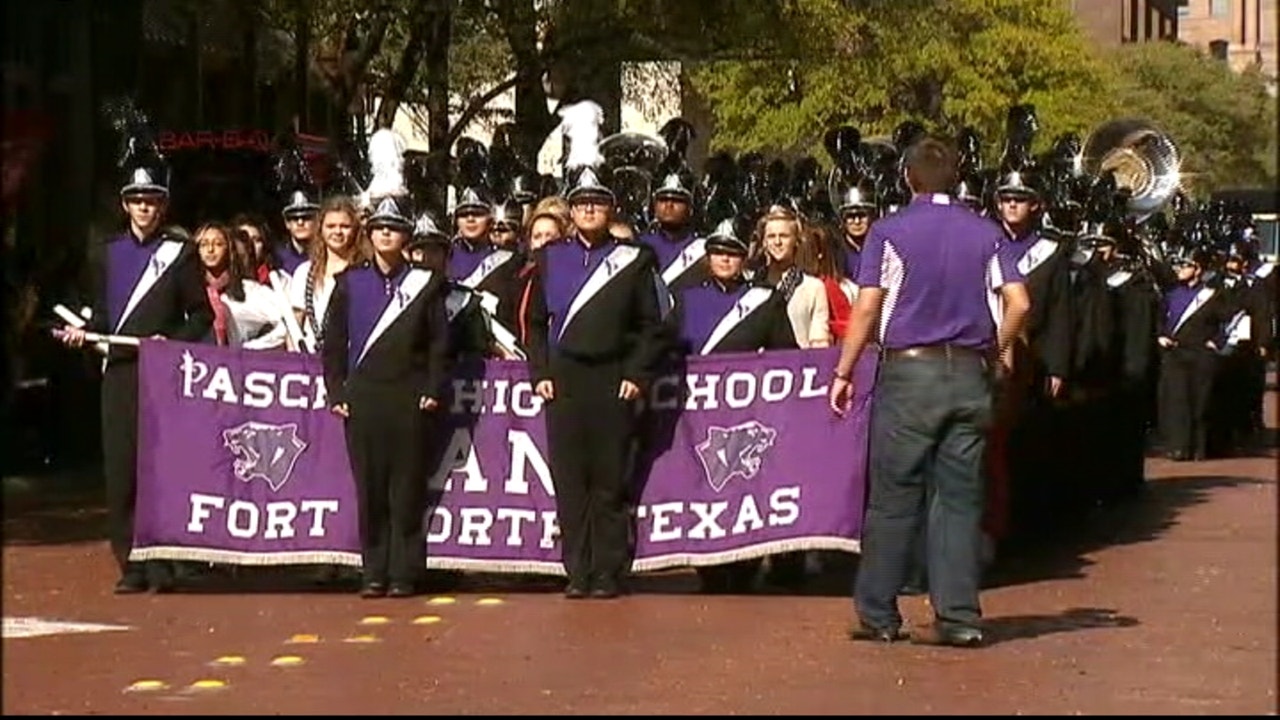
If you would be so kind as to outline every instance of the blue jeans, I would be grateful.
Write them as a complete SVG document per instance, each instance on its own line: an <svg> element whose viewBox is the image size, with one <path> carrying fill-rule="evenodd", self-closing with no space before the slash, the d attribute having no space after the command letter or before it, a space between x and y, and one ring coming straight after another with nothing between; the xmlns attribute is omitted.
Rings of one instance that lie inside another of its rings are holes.
<svg viewBox="0 0 1280 720"><path fill-rule="evenodd" d="M930 600L940 627L976 626L982 616L979 604L981 531L980 524L984 506L983 454L992 415L992 388L985 359L976 354L956 357L886 358L881 365L874 392L870 428L870 473L869 492L854 599L862 624L879 629L897 628L903 623L896 599L911 566L912 543L924 522ZM926 488L931 496L926 509Z"/></svg>

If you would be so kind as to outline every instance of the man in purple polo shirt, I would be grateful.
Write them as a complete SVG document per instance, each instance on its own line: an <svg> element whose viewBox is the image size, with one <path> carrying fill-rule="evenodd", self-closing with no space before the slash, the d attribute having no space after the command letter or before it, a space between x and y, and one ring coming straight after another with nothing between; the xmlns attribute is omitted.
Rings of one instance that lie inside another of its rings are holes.
<svg viewBox="0 0 1280 720"><path fill-rule="evenodd" d="M853 395L851 371L874 331L884 351L874 393L870 437L870 482L855 600L860 622L850 634L853 639L887 642L905 638L896 598L910 568L912 541L927 518L927 568L935 625L913 636L918 643L979 646L980 522L984 505L982 459L992 406L991 362L1008 363L1010 345L1021 329L1030 305L1022 277L996 253L1002 236L999 226L972 213L946 193L956 186L956 153L946 142L926 137L905 151L905 176L914 198L897 213L874 224L868 237L856 282L860 289L829 396L836 414L848 413ZM926 488L932 492L928 509L922 511Z"/></svg>

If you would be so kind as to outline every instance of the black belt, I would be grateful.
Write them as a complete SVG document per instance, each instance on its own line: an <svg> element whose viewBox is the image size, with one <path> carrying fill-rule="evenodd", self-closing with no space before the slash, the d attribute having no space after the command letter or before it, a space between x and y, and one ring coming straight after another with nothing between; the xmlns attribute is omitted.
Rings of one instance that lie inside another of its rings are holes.
<svg viewBox="0 0 1280 720"><path fill-rule="evenodd" d="M951 360L961 358L987 361L987 352L979 349L954 345L945 344L939 345L919 346L895 349L883 349L884 359L930 358Z"/></svg>

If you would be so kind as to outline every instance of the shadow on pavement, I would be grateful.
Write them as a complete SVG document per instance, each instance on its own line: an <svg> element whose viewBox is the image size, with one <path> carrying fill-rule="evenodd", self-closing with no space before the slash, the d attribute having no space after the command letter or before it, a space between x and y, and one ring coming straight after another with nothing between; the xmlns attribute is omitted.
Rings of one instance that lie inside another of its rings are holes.
<svg viewBox="0 0 1280 720"><path fill-rule="evenodd" d="M1215 476L1189 476L1148 481L1141 494L1126 501L1077 513L1042 535L1006 549L1005 554L988 574L987 589L1055 579L1081 578L1085 576L1085 569L1094 563L1087 556L1105 548L1155 540L1176 523L1178 516L1185 508L1205 502L1214 489L1247 485L1264 485L1273 482L1255 478Z"/></svg>
<svg viewBox="0 0 1280 720"><path fill-rule="evenodd" d="M1122 628L1135 627L1141 623L1136 618L1117 614L1114 610L1098 608L1073 608L1056 615L1023 615L992 617L983 619L983 627L988 646L1016 640L1031 639L1047 635L1101 628Z"/></svg>
<svg viewBox="0 0 1280 720"><path fill-rule="evenodd" d="M102 479L96 467L54 472L36 472L4 478L3 538L6 545L54 545L107 540L107 532Z"/></svg>

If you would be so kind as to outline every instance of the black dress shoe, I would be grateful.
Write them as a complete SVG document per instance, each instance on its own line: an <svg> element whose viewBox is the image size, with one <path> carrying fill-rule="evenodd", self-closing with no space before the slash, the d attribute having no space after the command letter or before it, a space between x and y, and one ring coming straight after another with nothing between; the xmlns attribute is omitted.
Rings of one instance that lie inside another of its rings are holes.
<svg viewBox="0 0 1280 720"><path fill-rule="evenodd" d="M582 599L588 597L589 593L588 589L577 583L569 583L564 590L564 596L568 599Z"/></svg>
<svg viewBox="0 0 1280 720"><path fill-rule="evenodd" d="M360 590L360 596L364 598L377 598L384 597L387 593L387 587L385 583L378 581L371 581L363 584Z"/></svg>
<svg viewBox="0 0 1280 720"><path fill-rule="evenodd" d="M936 625L932 625L911 634L911 640L913 644L970 648L981 647L985 641L982 631L973 627L953 627L944 629Z"/></svg>
<svg viewBox="0 0 1280 720"><path fill-rule="evenodd" d="M591 599L613 599L619 597L621 591L616 583L602 583L593 588L590 593Z"/></svg>
<svg viewBox="0 0 1280 720"><path fill-rule="evenodd" d="M147 591L149 585L145 573L140 569L130 569L125 571L114 586L113 592L118 595L143 593Z"/></svg>
<svg viewBox="0 0 1280 720"><path fill-rule="evenodd" d="M174 589L175 581L174 563L167 561L148 561L146 565L145 574L151 590L158 594L168 593Z"/></svg>
<svg viewBox="0 0 1280 720"><path fill-rule="evenodd" d="M386 594L390 598L407 598L416 595L416 589L413 583L401 582L392 582Z"/></svg>
<svg viewBox="0 0 1280 720"><path fill-rule="evenodd" d="M909 634L900 627L894 628L875 628L859 624L848 632L848 638L853 641L889 643L907 639Z"/></svg>

